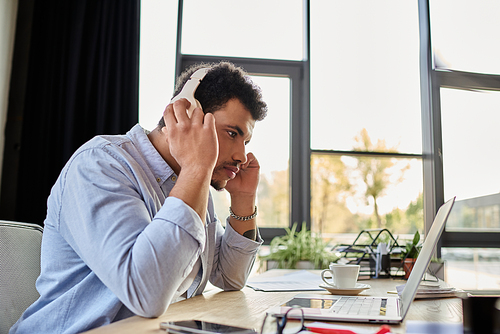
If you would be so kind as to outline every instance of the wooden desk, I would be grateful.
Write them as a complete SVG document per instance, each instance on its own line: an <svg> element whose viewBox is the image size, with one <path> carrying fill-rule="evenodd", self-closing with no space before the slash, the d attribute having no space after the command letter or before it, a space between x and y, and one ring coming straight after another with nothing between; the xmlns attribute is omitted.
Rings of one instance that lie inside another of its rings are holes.
<svg viewBox="0 0 500 334"><path fill-rule="evenodd" d="M260 329L266 310L287 301L299 292L269 292L255 291L250 288L246 287L240 291L224 292L217 288L213 288L202 295L179 302L170 305L165 314L158 318L150 319L135 316L85 333L102 334L112 333L129 334L146 333L150 334L157 333L166 333L158 328L161 321L169 321L193 319L202 320L243 327ZM415 300L405 320L419 320L441 322L462 322L462 310L460 298L445 298L430 300ZM406 282L404 280L384 279L373 279L369 281L360 281L371 284L371 289L363 291L360 295L387 296L389 291L395 291L395 286ZM266 272L257 277L264 277L283 275L291 270L287 270L274 269ZM340 323L345 325L369 328L375 332L380 326L367 324ZM401 325L390 325L393 333L405 333L405 323ZM330 294L325 291L313 293ZM310 271L319 274L321 271Z"/></svg>

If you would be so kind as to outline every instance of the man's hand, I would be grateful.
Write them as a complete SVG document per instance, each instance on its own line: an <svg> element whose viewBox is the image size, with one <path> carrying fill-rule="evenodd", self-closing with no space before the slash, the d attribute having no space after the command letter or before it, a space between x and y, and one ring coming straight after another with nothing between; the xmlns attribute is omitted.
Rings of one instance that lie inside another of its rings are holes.
<svg viewBox="0 0 500 334"><path fill-rule="evenodd" d="M201 220L205 222L210 182L218 156L218 141L213 114L204 114L200 108L195 108L191 118L188 117L186 110L190 104L186 99L181 99L168 106L164 113L165 127L161 130L165 134L170 155L174 158L180 168L179 177L169 196L179 198L197 212Z"/></svg>
<svg viewBox="0 0 500 334"><path fill-rule="evenodd" d="M255 209L256 194L260 173L260 166L256 158L252 153L248 153L246 163L240 166L240 170L237 174L235 178L227 182L225 189L231 194L231 208L234 214L241 216L249 216L253 214ZM245 221L241 221L231 217L229 221L235 231L255 241L257 235L255 219Z"/></svg>
<svg viewBox="0 0 500 334"><path fill-rule="evenodd" d="M195 108L191 118L188 117L186 110L191 104L185 99L181 99L166 107L164 114L165 126L162 130L166 136L169 146L170 153L182 169L196 170L201 169L212 172L218 157L218 145L217 136L213 114L204 114L200 108Z"/></svg>
<svg viewBox="0 0 500 334"><path fill-rule="evenodd" d="M260 166L257 159L252 153L248 153L246 163L241 165L239 171L236 175L234 179L228 181L225 189L233 196L242 196L246 197L251 196L255 197L259 181L260 173Z"/></svg>

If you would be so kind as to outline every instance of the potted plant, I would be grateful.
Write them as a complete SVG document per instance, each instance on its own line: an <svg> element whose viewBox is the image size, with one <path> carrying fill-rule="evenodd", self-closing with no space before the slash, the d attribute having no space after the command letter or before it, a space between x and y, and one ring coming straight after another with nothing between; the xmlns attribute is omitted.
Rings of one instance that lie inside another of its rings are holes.
<svg viewBox="0 0 500 334"><path fill-rule="evenodd" d="M402 263L405 274L404 279L408 279L409 276L417 258L421 248L420 241L420 235L418 231L416 231L412 240L406 243L403 249L401 254L403 263Z"/></svg>
<svg viewBox="0 0 500 334"><path fill-rule="evenodd" d="M302 229L297 233L297 223L294 223L291 229L287 227L285 236L274 237L270 244L270 254L261 257L262 260L267 261L268 265L267 269L270 269L269 263L275 260L275 267L282 269L320 269L327 268L331 262L335 262L339 259L335 254L327 249L328 245L320 236L314 234L306 228L305 223L302 224ZM306 266L301 265L305 260L308 264Z"/></svg>

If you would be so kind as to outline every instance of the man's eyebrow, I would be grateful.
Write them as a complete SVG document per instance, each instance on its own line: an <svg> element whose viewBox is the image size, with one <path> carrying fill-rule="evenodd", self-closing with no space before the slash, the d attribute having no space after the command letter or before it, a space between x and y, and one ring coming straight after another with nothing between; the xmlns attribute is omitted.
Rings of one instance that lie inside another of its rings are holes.
<svg viewBox="0 0 500 334"><path fill-rule="evenodd" d="M238 126L236 125L228 125L228 127L234 130L241 136L245 135L244 134L243 130Z"/></svg>

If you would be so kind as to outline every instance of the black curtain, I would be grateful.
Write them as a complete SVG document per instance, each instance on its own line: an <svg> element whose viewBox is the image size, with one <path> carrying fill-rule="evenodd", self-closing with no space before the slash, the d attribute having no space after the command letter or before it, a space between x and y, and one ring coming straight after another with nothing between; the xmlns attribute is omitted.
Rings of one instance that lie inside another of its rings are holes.
<svg viewBox="0 0 500 334"><path fill-rule="evenodd" d="M138 122L139 29L140 0L36 0L34 4L25 98L16 197L15 220L43 224L46 214L47 197L62 168L74 151L85 142L99 134L123 134Z"/></svg>

